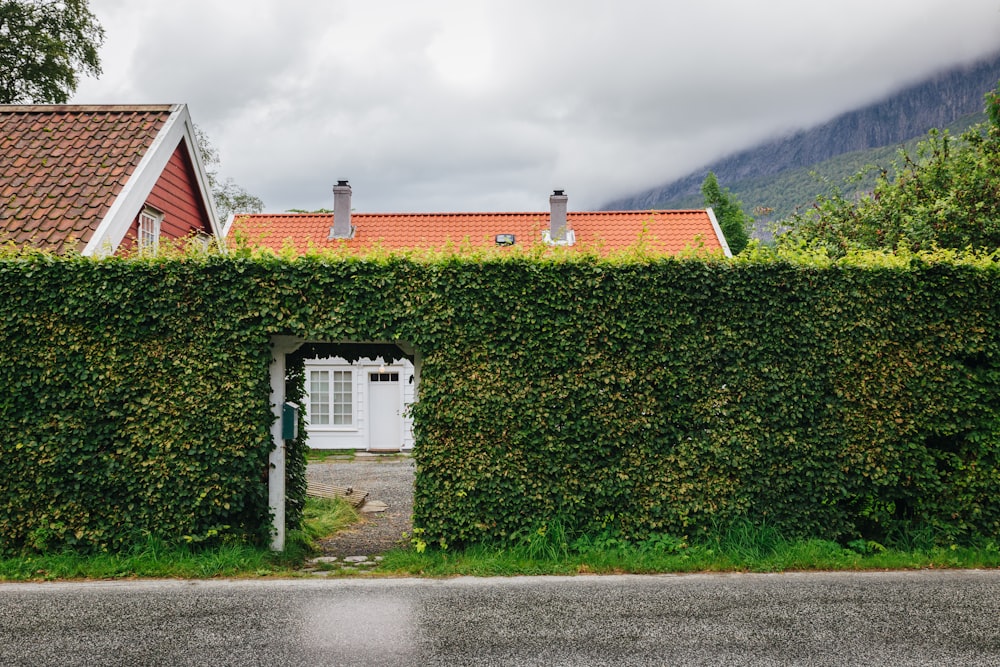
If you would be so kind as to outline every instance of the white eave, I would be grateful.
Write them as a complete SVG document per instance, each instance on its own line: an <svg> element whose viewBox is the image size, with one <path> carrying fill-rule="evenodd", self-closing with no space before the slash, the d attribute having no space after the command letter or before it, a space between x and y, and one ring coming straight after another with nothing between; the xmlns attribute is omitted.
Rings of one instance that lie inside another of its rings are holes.
<svg viewBox="0 0 1000 667"><path fill-rule="evenodd" d="M199 193L208 215L212 232L222 248L223 232L208 184L207 176L202 162L193 124L186 104L176 104L171 107L171 114L138 164L83 251L83 255L110 255L117 249L144 205L179 144L184 140L191 160Z"/></svg>
<svg viewBox="0 0 1000 667"><path fill-rule="evenodd" d="M724 252L724 256L731 258L733 255L712 208L710 207L705 209L706 212L709 217L717 238Z"/></svg>

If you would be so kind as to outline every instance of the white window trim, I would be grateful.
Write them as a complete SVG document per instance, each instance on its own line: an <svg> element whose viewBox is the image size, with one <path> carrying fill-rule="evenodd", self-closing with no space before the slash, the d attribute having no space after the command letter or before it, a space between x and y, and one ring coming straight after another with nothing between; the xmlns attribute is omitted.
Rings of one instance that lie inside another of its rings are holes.
<svg viewBox="0 0 1000 667"><path fill-rule="evenodd" d="M146 253L155 254L158 252L161 230L161 224L164 217L162 213L148 206L142 209L139 215L138 222L137 245L140 253Z"/></svg>
<svg viewBox="0 0 1000 667"><path fill-rule="evenodd" d="M360 428L358 415L357 384L358 375L355 368L341 365L312 365L306 368L310 374L315 371L346 372L350 374L351 380L351 413L352 423L348 425L328 424L313 424L311 415L312 405L311 397L306 403L306 423L309 430L316 432L359 432ZM330 393L333 394L333 380L331 375ZM304 381L311 383L311 375ZM330 405L332 410L332 401ZM332 418L332 411L330 417Z"/></svg>

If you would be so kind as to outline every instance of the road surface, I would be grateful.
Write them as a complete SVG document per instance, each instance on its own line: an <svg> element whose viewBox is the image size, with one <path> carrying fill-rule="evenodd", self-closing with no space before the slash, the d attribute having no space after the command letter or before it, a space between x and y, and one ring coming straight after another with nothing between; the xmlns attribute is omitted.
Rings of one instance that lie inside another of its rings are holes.
<svg viewBox="0 0 1000 667"><path fill-rule="evenodd" d="M0 584L0 665L407 665L987 665L1000 665L1000 570L875 573L832 573L426 579L321 579L218 581L141 581L33 584Z"/></svg>

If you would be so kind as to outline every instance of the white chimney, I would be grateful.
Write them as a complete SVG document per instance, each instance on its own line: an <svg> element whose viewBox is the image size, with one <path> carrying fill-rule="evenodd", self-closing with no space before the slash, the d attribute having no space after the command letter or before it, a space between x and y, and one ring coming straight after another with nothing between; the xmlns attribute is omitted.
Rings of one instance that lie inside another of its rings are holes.
<svg viewBox="0 0 1000 667"><path fill-rule="evenodd" d="M565 195L563 190L555 190L550 197L550 208L551 206L549 237L552 243L563 242L567 240L567 208L568 196Z"/></svg>
<svg viewBox="0 0 1000 667"><path fill-rule="evenodd" d="M353 237L354 233L354 229L351 223L351 188L347 180L338 180L337 184L333 186L334 200L334 222L330 232L329 239L348 239Z"/></svg>

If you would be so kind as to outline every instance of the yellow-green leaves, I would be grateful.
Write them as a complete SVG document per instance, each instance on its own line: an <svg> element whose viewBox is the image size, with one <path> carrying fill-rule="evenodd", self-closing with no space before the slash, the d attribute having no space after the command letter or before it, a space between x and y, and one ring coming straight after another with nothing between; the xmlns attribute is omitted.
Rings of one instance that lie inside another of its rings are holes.
<svg viewBox="0 0 1000 667"><path fill-rule="evenodd" d="M0 549L114 549L149 536L171 541L265 540L269 526L266 479L270 436L270 336L285 334L313 341L406 341L423 357L419 401L413 408L418 468L415 514L423 543L456 545L523 534L557 517L569 532L611 532L630 539L659 534L692 535L741 517L808 537L881 539L894 531L925 529L956 537L1000 530L1000 326L1000 291L995 256L936 251L913 254L849 253L835 260L816 248L768 250L752 245L737 259L495 255L337 257L320 254L291 259L249 253L99 260L15 252L0 257L0 474ZM305 487L303 439L289 444L288 515L293 526L301 512ZM291 379L287 395L295 401L303 388Z"/></svg>

